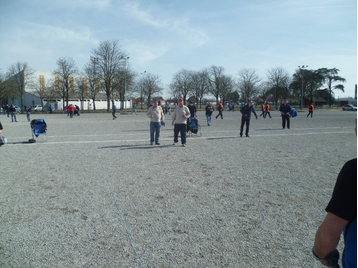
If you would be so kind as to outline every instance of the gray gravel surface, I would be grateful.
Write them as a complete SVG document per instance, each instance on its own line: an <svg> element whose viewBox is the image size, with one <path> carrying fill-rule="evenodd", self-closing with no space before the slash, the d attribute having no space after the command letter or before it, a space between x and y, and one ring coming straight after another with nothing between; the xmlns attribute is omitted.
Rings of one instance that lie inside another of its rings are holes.
<svg viewBox="0 0 358 268"><path fill-rule="evenodd" d="M202 135L187 138L187 147L173 146L173 129L168 114L166 127L162 127L160 146L149 146L149 121L145 115L120 115L113 121L110 113L96 114L85 113L71 119L65 115L31 115L31 119L44 118L48 124L47 141L43 134L32 144L27 142L31 137L31 131L25 115L19 115L17 124L2 114L0 119L4 127L3 134L8 140L8 144L1 146L0 213L0 267L246 267L321 267L313 259L311 253L315 232L325 215L324 209L331 195L337 175L343 164L357 155L357 142L354 131L356 113L333 110L315 110L313 118L306 118L306 111L291 120L291 130L281 129L281 119L278 112L272 112L273 119L251 119L250 138L239 138L240 112L224 112L224 119L213 119L212 126L207 127L204 112L199 113Z"/></svg>

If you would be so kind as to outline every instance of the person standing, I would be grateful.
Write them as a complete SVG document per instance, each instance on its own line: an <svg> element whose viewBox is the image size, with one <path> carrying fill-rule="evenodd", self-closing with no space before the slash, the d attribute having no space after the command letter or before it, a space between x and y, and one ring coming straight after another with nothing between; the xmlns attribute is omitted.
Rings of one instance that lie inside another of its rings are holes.
<svg viewBox="0 0 358 268"><path fill-rule="evenodd" d="M182 147L183 146L184 148L186 145L186 140L187 124L187 120L190 116L190 112L187 106L184 105L184 99L180 98L177 106L174 111L173 117L172 124L174 127L174 141L173 145L175 145L178 141L178 135L180 131Z"/></svg>
<svg viewBox="0 0 358 268"><path fill-rule="evenodd" d="M308 112L307 116L308 118L310 114L312 119L313 116L314 106L312 102L311 101L309 108L309 114Z"/></svg>
<svg viewBox="0 0 358 268"><path fill-rule="evenodd" d="M331 267L330 262L332 258L333 252L337 251L336 247L343 231L344 243L344 249L342 257L342 262L343 268L357 267L357 157L345 163L338 176L333 192L332 196L325 210L327 213L323 221L316 232L314 246L312 250L314 258L327 267ZM357 136L357 118L356 120L355 132Z"/></svg>
<svg viewBox="0 0 358 268"><path fill-rule="evenodd" d="M68 108L69 112L70 118L74 118L73 117L75 110L75 106L71 104L70 104Z"/></svg>
<svg viewBox="0 0 358 268"><path fill-rule="evenodd" d="M14 122L14 118L16 123L17 122L16 115L16 109L14 105L15 104L11 104L11 105L8 109L8 111L11 115L12 122Z"/></svg>
<svg viewBox="0 0 358 268"><path fill-rule="evenodd" d="M75 109L77 116L80 116L80 109L78 105L75 105Z"/></svg>
<svg viewBox="0 0 358 268"><path fill-rule="evenodd" d="M32 105L31 107L30 105L26 112L28 122L30 122L30 117L32 109Z"/></svg>
<svg viewBox="0 0 358 268"><path fill-rule="evenodd" d="M210 126L211 124L212 112L213 114L214 109L211 102L209 102L205 108L205 112L207 120L207 125Z"/></svg>
<svg viewBox="0 0 358 268"><path fill-rule="evenodd" d="M133 107L133 108L131 112L131 116L133 113L134 112L137 116L136 105L134 102Z"/></svg>
<svg viewBox="0 0 358 268"><path fill-rule="evenodd" d="M264 118L266 118L267 114L270 118L272 118L270 114L270 105L271 104L267 103L265 109L265 114Z"/></svg>
<svg viewBox="0 0 358 268"><path fill-rule="evenodd" d="M245 123L246 125L246 131L245 133L246 137L249 137L249 128L251 116L251 112L252 113L255 115L256 119L258 119L257 115L252 105L252 101L248 101L247 105L241 108L240 112L242 113L241 123L240 132L240 136L241 138L243 134L243 130Z"/></svg>
<svg viewBox="0 0 358 268"><path fill-rule="evenodd" d="M115 114L117 110L117 108L113 100L112 102L112 113L113 119L114 121L117 117Z"/></svg>
<svg viewBox="0 0 358 268"><path fill-rule="evenodd" d="M52 114L53 108L52 104L50 104L49 107L50 114Z"/></svg>
<svg viewBox="0 0 358 268"><path fill-rule="evenodd" d="M284 102L281 104L280 109L281 114L282 118L282 128L285 129L286 125L286 121L287 123L287 128L290 129L290 118L291 108L289 104L288 103L287 99L284 99Z"/></svg>
<svg viewBox="0 0 358 268"><path fill-rule="evenodd" d="M220 101L217 107L218 107L218 111L220 112L218 114L215 118L217 119L220 115L222 120L223 118L223 114L222 113L223 109L223 105L221 101Z"/></svg>
<svg viewBox="0 0 358 268"><path fill-rule="evenodd" d="M197 117L197 111L196 107L193 103L192 101L189 101L188 109L189 109L191 115L189 116L192 117Z"/></svg>
<svg viewBox="0 0 358 268"><path fill-rule="evenodd" d="M167 107L168 111L169 116L171 113L171 106L169 102Z"/></svg>
<svg viewBox="0 0 358 268"><path fill-rule="evenodd" d="M161 106L159 106L157 101L153 101L153 105L149 107L147 114L151 121L150 122L150 143L152 146L154 142L154 140L156 145L160 145L159 141L161 124L165 124L164 114L163 110Z"/></svg>

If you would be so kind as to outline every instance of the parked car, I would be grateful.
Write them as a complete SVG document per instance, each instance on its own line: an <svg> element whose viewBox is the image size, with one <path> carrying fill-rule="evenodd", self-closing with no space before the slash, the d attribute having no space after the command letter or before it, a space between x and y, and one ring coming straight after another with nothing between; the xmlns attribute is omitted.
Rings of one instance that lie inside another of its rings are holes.
<svg viewBox="0 0 358 268"><path fill-rule="evenodd" d="M357 107L352 105L353 104L347 104L343 106L342 105L342 110L344 111L348 110L346 111L357 111Z"/></svg>
<svg viewBox="0 0 358 268"><path fill-rule="evenodd" d="M40 105L34 105L33 107L32 105L32 110L35 111L42 111L42 106Z"/></svg>

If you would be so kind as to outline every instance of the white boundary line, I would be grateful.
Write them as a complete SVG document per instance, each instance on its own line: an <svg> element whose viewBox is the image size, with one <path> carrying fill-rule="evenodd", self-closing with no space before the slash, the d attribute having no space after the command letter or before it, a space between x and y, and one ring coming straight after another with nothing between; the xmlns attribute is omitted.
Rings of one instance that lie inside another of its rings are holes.
<svg viewBox="0 0 358 268"><path fill-rule="evenodd" d="M64 144L78 144L101 143L131 143L136 142L134 143L142 142L149 145L149 131L147 134L148 138L132 139L99 140L71 141L57 141L51 142L41 141L31 144L41 145ZM251 138L259 137L263 137L288 136L294 136L317 135L321 135L342 134L352 134L355 130L349 131L344 131L322 132L295 133L290 132L293 130L281 130L286 133L270 134L250 134ZM237 135L231 136L213 136L205 137L207 136L195 137L197 136L191 137L187 136L188 139L194 138L195 139L216 139L221 138L219 139L230 138L239 138L239 135L237 131ZM113 135L74 135L77 137L96 137L111 136ZM12 143L11 142L5 145L22 145L27 142L26 138L24 142L19 141ZM73 134L69 136L48 136L48 138L55 137L56 139L61 138L66 138L74 137ZM173 140L171 136L170 138L161 138L162 141ZM118 134L118 136L127 136L127 134L124 135Z"/></svg>

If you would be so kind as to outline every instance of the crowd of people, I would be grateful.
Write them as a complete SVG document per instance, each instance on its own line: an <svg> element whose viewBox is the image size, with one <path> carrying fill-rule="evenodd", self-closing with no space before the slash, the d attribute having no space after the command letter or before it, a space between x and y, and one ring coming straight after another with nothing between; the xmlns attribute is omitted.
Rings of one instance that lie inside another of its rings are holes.
<svg viewBox="0 0 358 268"><path fill-rule="evenodd" d="M188 122L197 117L197 109L195 105L191 100L187 106L184 105L184 101L181 97L174 111L172 124L174 127L174 146L178 141L178 136L180 132L182 146L186 146L186 134L188 131ZM170 105L165 104L164 109L161 105L161 101L154 101L150 106L147 113L151 121L150 124L150 145L154 144L159 145L160 129L161 125L165 125L164 117L166 113L170 112ZM240 136L241 138L243 136L244 128L245 126L245 136L249 138L249 131L251 116L253 113L257 120L258 117L253 106L253 101L248 101L246 105L242 105L240 111L242 115L241 117ZM282 119L282 129L290 129L290 118L297 116L297 112L288 103L287 99L284 99L279 109ZM207 121L207 125L211 127L212 121L212 115L215 109L210 101L205 108L205 113ZM262 112L260 116L266 119L267 117L272 118L270 112L271 107L269 103L264 103L261 107ZM224 107L221 101L217 106L218 113L215 118L221 117L222 120ZM312 103L310 104L308 117L309 115L313 116L313 111L314 107ZM113 102L112 115L113 113L113 119L118 118L115 116L116 108ZM232 104L230 110L233 110Z"/></svg>

